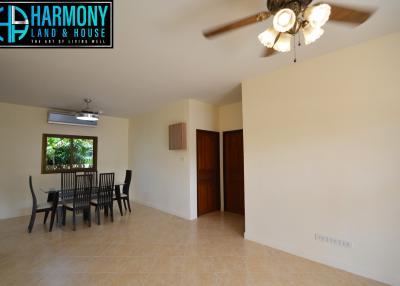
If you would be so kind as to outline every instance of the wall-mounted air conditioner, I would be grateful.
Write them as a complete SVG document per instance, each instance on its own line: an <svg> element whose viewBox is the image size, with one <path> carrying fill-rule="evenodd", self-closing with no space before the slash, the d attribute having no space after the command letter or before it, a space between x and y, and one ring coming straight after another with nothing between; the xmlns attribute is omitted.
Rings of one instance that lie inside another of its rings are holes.
<svg viewBox="0 0 400 286"><path fill-rule="evenodd" d="M96 127L97 125L97 121L88 121L78 120L76 117L76 112L53 110L49 110L48 113L48 118L47 122L50 124L55 124L72 125L81 126L92 127Z"/></svg>

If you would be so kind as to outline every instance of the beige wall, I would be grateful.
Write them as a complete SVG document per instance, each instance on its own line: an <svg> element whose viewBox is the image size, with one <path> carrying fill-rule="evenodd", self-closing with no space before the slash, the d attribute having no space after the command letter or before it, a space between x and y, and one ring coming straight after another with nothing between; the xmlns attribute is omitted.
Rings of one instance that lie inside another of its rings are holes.
<svg viewBox="0 0 400 286"><path fill-rule="evenodd" d="M218 128L221 133L220 136L220 179L221 201L221 210L224 210L224 187L223 164L223 132L243 129L242 105L242 101L218 107Z"/></svg>
<svg viewBox="0 0 400 286"><path fill-rule="evenodd" d="M184 218L190 219L189 167L188 150L178 151L169 151L169 142L168 125L181 122L188 122L188 112L189 104L188 100L183 100L164 107L158 110L135 117L130 120L130 165L135 174L133 184L135 191L134 200L138 202L161 210Z"/></svg>
<svg viewBox="0 0 400 286"><path fill-rule="evenodd" d="M239 130L243 128L242 107L242 102L238 102L236 103L230 104L218 107L219 127L219 131L224 132L222 131L226 131Z"/></svg>
<svg viewBox="0 0 400 286"><path fill-rule="evenodd" d="M191 99L179 101L152 112L135 117L130 120L130 139L129 143L130 153L130 165L135 171L134 188L136 192L135 200L141 203L187 219L197 219L197 186L196 129L218 131L219 119L218 108L213 105ZM179 122L186 122L188 143L187 150L181 151L168 151L168 125ZM230 112L224 112L230 116L237 108ZM224 117L224 121L229 123L230 119Z"/></svg>
<svg viewBox="0 0 400 286"><path fill-rule="evenodd" d="M36 192L41 199L46 200L39 187L54 187L60 185L60 175L41 175L41 163L42 133L49 133L79 135L98 136L98 172L115 171L118 180L122 180L128 164L128 120L124 119L102 116L98 127L94 128L49 124L47 124L47 109L0 103L0 127L1 141L0 156L1 160L0 169L0 219L13 217L27 214L31 211L32 201L28 186L28 176L32 174Z"/></svg>
<svg viewBox="0 0 400 286"><path fill-rule="evenodd" d="M291 65L274 73L243 82L243 98L245 165L246 238L343 269L395 285L400 285L400 122L400 85L399 76L400 60L398 53L400 46L400 34L394 34L301 63ZM353 248L341 248L314 240L315 232L351 242Z"/></svg>
<svg viewBox="0 0 400 286"><path fill-rule="evenodd" d="M218 131L218 109L213 105L195 100L189 99L189 106L188 143L189 141L188 149L189 153L190 175L190 193L191 215L191 219L197 218L197 160L196 129L212 131Z"/></svg>

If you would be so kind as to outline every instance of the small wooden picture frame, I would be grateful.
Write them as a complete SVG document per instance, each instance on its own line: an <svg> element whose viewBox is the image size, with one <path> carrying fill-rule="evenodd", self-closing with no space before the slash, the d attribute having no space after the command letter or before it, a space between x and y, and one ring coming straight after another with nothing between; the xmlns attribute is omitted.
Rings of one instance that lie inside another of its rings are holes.
<svg viewBox="0 0 400 286"><path fill-rule="evenodd" d="M186 131L186 123L178 123L169 126L169 150L186 150L187 146Z"/></svg>

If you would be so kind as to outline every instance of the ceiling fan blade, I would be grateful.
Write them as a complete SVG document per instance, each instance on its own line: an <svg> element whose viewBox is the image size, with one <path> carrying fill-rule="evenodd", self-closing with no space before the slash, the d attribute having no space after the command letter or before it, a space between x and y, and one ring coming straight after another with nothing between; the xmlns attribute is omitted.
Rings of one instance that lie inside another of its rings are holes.
<svg viewBox="0 0 400 286"><path fill-rule="evenodd" d="M278 52L272 48L268 48L266 47L263 52L261 56L262 57L269 57L274 55Z"/></svg>
<svg viewBox="0 0 400 286"><path fill-rule="evenodd" d="M203 34L206 38L210 38L221 34L227 32L243 27L249 25L266 20L267 19L271 16L270 12L264 11L266 12L261 12L251 16L242 19L219 27L208 30L203 32Z"/></svg>
<svg viewBox="0 0 400 286"><path fill-rule="evenodd" d="M351 24L355 25L359 25L365 22L376 12L376 8L362 8L346 6L339 5L335 4L327 3L331 6L332 10L330 18L331 21L333 21Z"/></svg>

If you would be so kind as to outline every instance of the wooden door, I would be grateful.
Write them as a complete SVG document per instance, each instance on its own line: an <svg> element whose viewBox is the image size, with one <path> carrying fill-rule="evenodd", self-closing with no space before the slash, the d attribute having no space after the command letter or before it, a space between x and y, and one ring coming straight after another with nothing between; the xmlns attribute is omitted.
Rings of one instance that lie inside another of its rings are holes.
<svg viewBox="0 0 400 286"><path fill-rule="evenodd" d="M220 209L220 181L219 138L219 133L209 131L197 130L197 200L198 216L200 216L210 212L219 211Z"/></svg>
<svg viewBox="0 0 400 286"><path fill-rule="evenodd" d="M223 132L223 158L224 180L224 207L225 211L244 215L244 167L243 144L243 133L243 130Z"/></svg>

